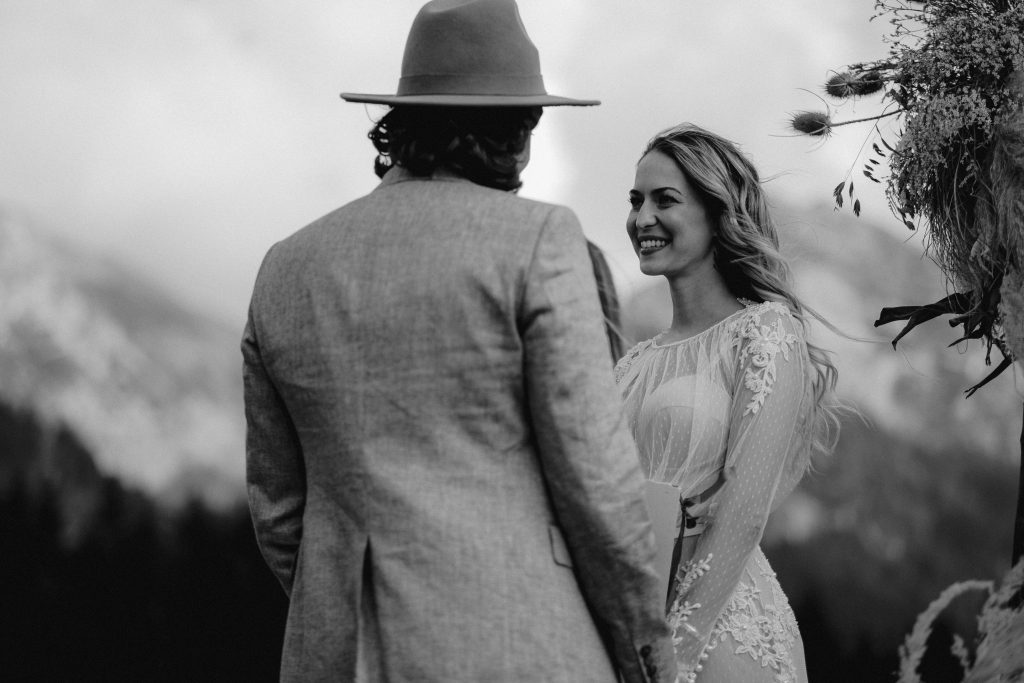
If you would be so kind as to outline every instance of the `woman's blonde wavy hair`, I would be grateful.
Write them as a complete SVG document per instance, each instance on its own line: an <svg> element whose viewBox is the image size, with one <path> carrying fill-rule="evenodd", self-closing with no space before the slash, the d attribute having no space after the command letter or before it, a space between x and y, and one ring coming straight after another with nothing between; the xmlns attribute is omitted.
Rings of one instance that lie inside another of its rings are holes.
<svg viewBox="0 0 1024 683"><path fill-rule="evenodd" d="M700 196L718 226L713 238L715 265L735 297L759 302L774 301L784 303L807 330L809 315L829 325L820 315L803 304L793 291L790 268L780 253L778 234L756 169L734 143L693 124L683 123L659 133L649 141L642 156L656 150L673 159ZM833 395L839 373L825 350L808 342L807 349L816 374L812 381L815 399L811 443L812 451L827 453L833 449L838 438L839 424L839 407Z"/></svg>

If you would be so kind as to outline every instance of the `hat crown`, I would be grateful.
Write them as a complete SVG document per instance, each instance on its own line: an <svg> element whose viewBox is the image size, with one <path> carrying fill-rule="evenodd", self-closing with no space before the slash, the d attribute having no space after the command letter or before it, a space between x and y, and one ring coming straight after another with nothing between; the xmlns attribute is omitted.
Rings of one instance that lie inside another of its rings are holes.
<svg viewBox="0 0 1024 683"><path fill-rule="evenodd" d="M416 16L409 34L403 58L398 95L454 94L473 95L545 95L538 52L527 34L514 0L434 0L425 5Z"/></svg>
<svg viewBox="0 0 1024 683"><path fill-rule="evenodd" d="M414 20L407 38L398 89L395 95L347 93L340 94L346 101L396 105L455 106L582 106L599 104L598 100L582 100L547 94L541 74L538 51L527 34L515 0L430 0L421 9Z"/></svg>

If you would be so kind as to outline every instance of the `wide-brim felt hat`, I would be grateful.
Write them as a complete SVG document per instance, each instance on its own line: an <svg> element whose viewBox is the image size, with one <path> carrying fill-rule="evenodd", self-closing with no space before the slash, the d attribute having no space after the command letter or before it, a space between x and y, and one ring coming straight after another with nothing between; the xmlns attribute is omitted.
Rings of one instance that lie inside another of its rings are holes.
<svg viewBox="0 0 1024 683"><path fill-rule="evenodd" d="M583 100L547 94L541 73L538 51L527 34L514 0L432 0L422 7L414 20L407 39L397 92L393 95L379 94L340 93L345 101L392 105L476 106L585 106L601 104L598 100Z"/></svg>

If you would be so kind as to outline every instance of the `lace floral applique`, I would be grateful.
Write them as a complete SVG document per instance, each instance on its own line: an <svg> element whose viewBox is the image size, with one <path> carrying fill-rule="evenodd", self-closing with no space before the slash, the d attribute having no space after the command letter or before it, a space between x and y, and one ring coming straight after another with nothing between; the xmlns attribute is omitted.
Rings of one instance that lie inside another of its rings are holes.
<svg viewBox="0 0 1024 683"><path fill-rule="evenodd" d="M636 345L625 354L616 364L614 371L614 375L616 383L620 382L641 352L651 345L652 340L647 340Z"/></svg>
<svg viewBox="0 0 1024 683"><path fill-rule="evenodd" d="M684 638L684 633L692 637L700 638L700 634L688 621L695 611L701 608L701 603L693 603L680 598L692 586L693 582L701 577L710 570L713 553L709 553L705 558L698 560L692 559L679 567L676 574L680 582L667 617L667 621L672 631L674 644L677 648L681 648ZM688 676L681 679L688 682L694 680L695 672L687 672ZM706 659L706 655L702 655L701 660Z"/></svg>
<svg viewBox="0 0 1024 683"><path fill-rule="evenodd" d="M712 629L706 646L693 667L681 672L680 680L693 683L712 650L724 643L724 637L728 636L737 648L733 652L738 655L746 654L762 666L773 670L776 683L796 683L798 679L793 661L793 651L799 635L798 626L794 615L773 571L759 560L757 564L761 574L770 584L772 604L763 604L757 589L754 585L741 581ZM702 605L684 600L682 596L693 583L710 571L713 553L704 558L691 560L681 566L677 573L680 580L679 590L668 615L668 622L672 630L674 644L680 649L686 635L699 639L700 633L689 623L689 619Z"/></svg>
<svg viewBox="0 0 1024 683"><path fill-rule="evenodd" d="M759 412L772 388L777 372L776 357L780 351L787 362L793 345L799 340L795 334L786 332L781 319L776 319L773 324L760 325L760 311L741 318L735 344L742 345L738 362L742 367L749 358L749 364L744 371L744 386L754 394L745 407L744 415ZM766 305L763 310L788 310L780 304L773 302Z"/></svg>
<svg viewBox="0 0 1024 683"><path fill-rule="evenodd" d="M680 581L678 590L685 593L692 585L695 580L701 577L710 570L710 562L713 557L713 552L701 560L691 559L681 566L677 571L677 576Z"/></svg>
<svg viewBox="0 0 1024 683"><path fill-rule="evenodd" d="M796 683L797 679L793 661L793 650L799 634L798 626L794 615L772 571L761 566L762 574L771 585L773 604L767 605L762 603L754 586L741 582L712 630L707 650L713 649L721 643L724 635L728 635L736 645L735 654L747 654L762 666L770 668L776 672L775 680L779 683Z"/></svg>

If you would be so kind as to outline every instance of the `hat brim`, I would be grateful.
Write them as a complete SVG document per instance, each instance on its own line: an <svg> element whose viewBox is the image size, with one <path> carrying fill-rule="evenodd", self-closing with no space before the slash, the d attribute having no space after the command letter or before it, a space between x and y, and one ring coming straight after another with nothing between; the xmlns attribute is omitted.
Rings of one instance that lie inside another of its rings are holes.
<svg viewBox="0 0 1024 683"><path fill-rule="evenodd" d="M601 104L599 100L583 100L550 95L452 95L448 94L400 95L389 95L346 93L341 93L341 98L349 102L379 104L392 106L399 105L442 106L504 107L563 106L592 106Z"/></svg>

